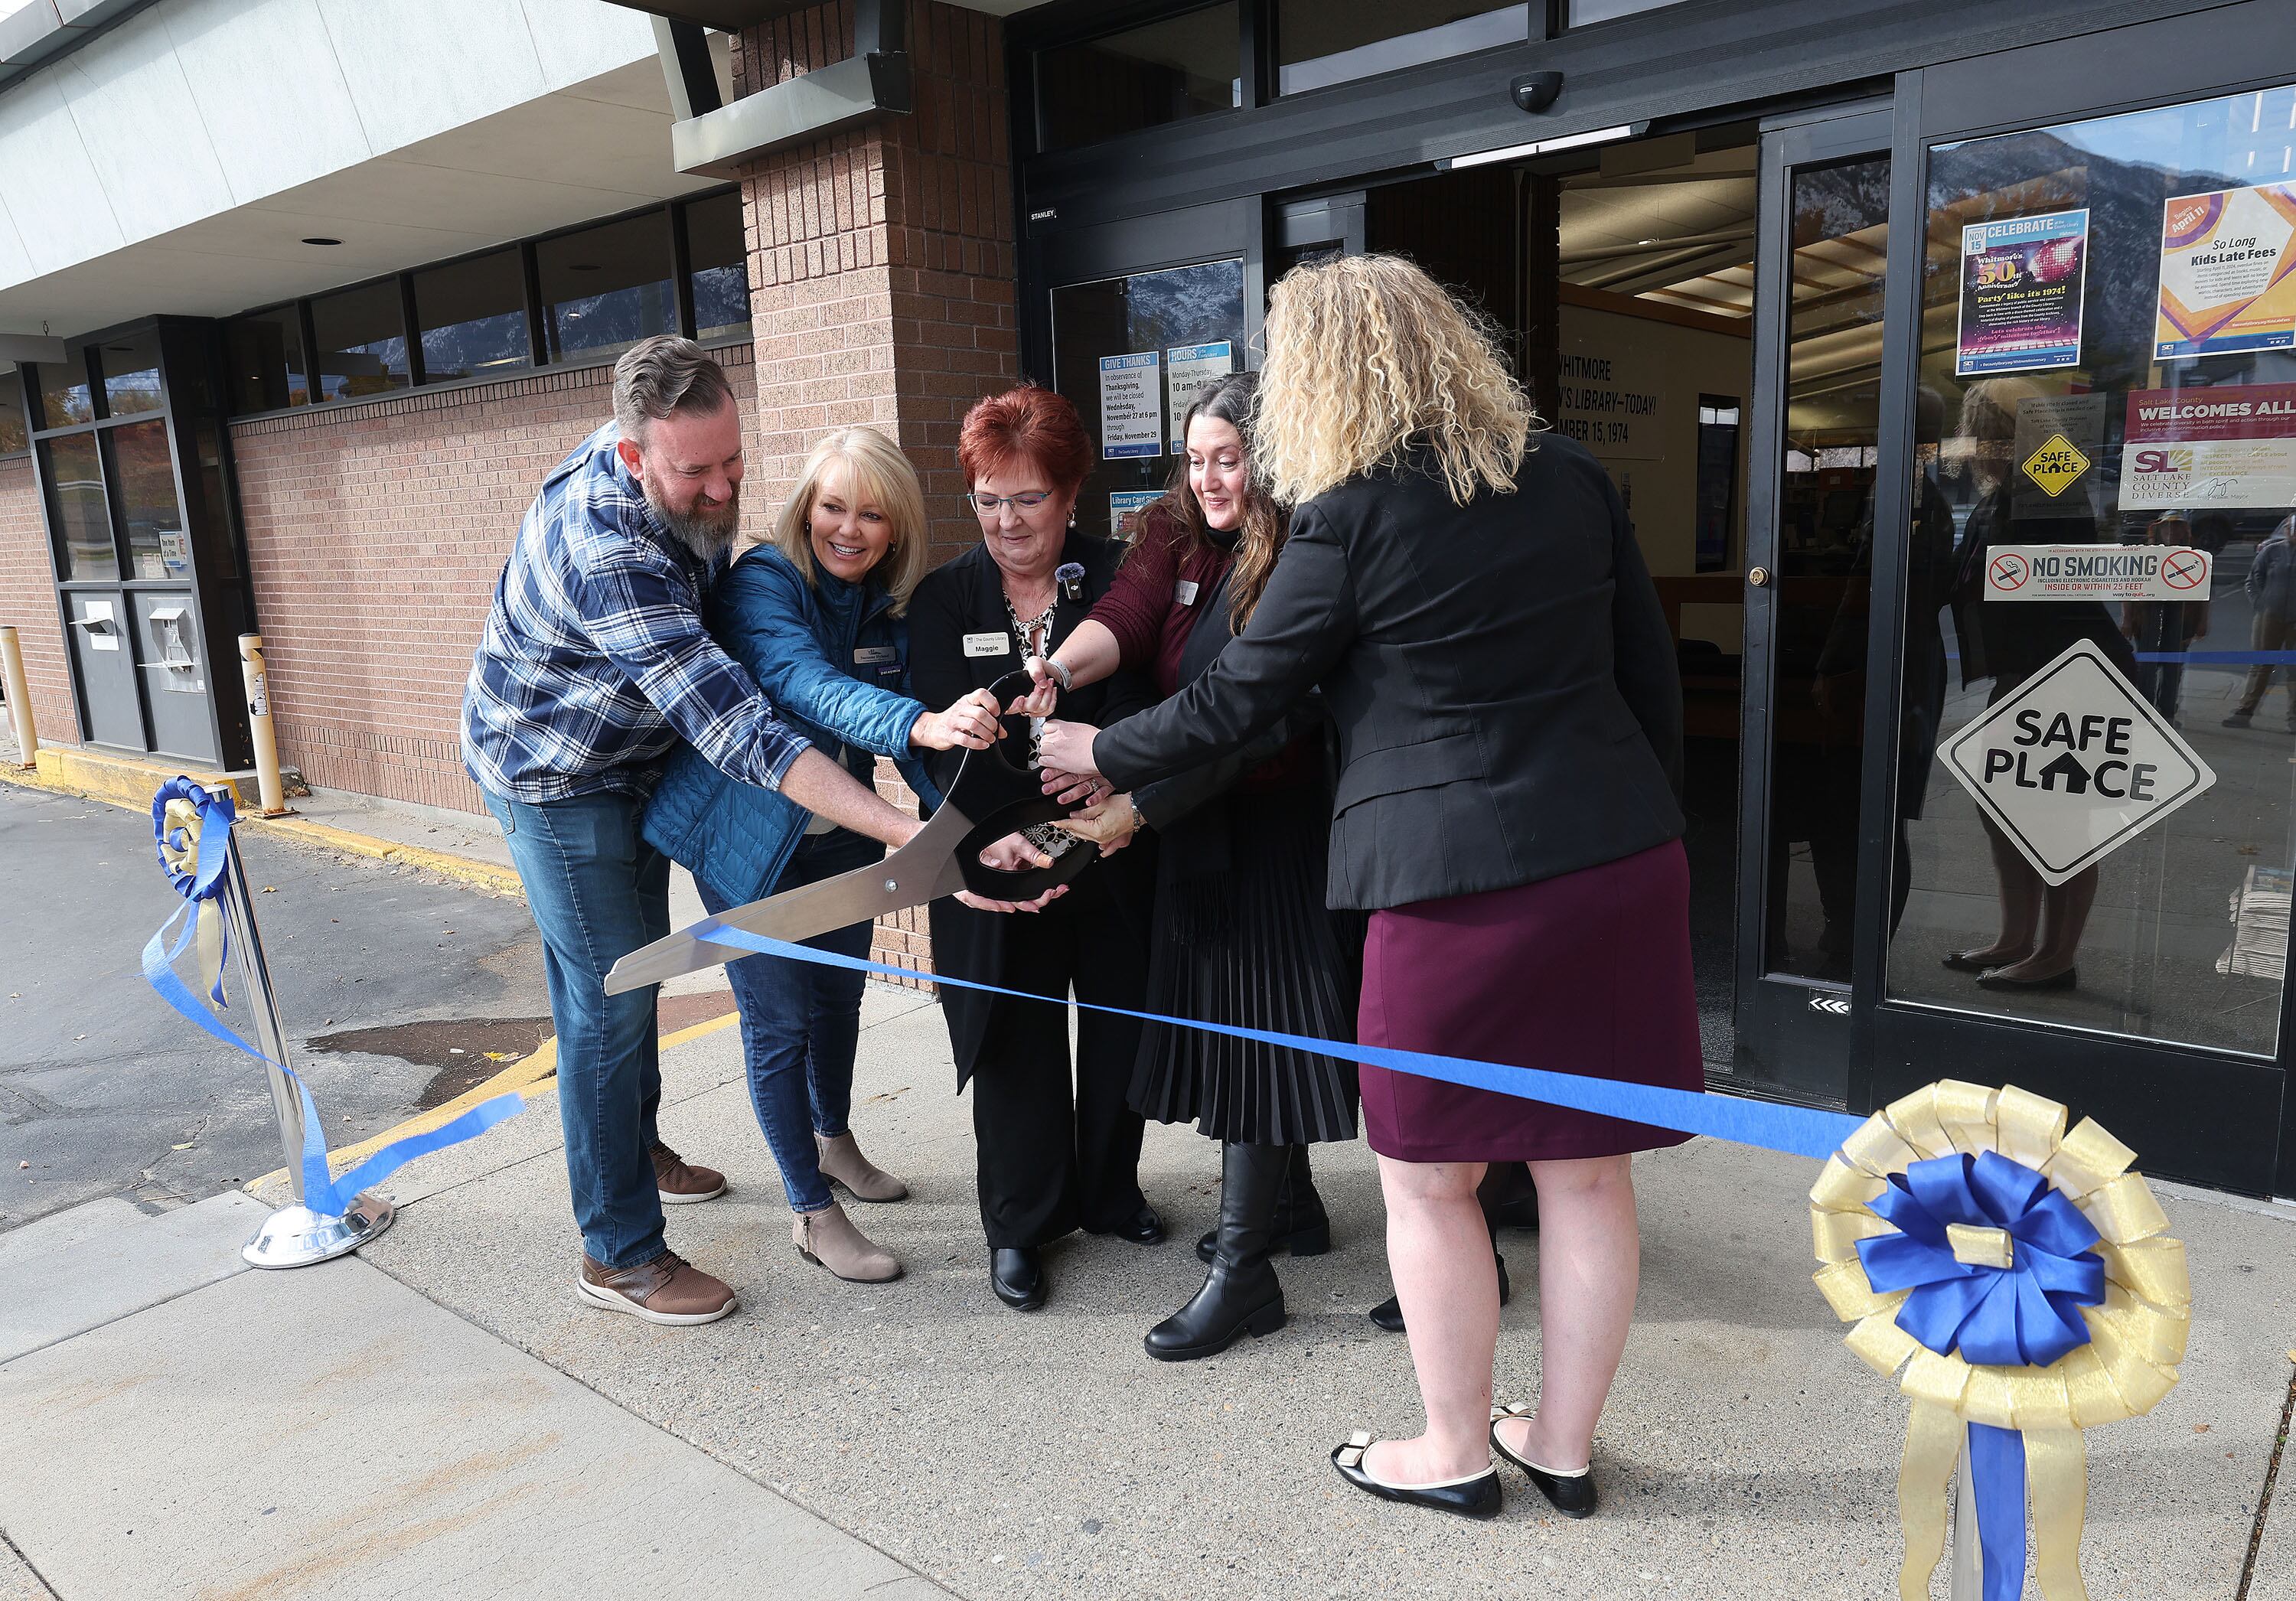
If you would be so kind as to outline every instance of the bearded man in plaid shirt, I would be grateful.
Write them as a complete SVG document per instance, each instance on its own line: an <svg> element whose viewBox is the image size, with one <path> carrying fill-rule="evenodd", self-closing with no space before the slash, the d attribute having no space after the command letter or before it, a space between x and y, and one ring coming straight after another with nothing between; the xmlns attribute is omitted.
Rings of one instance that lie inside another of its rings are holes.
<svg viewBox="0 0 2296 1601"><path fill-rule="evenodd" d="M499 580L464 694L464 761L504 832L543 940L557 1047L559 1096L573 1208L585 1245L577 1289L588 1301L670 1326L710 1322L736 1310L734 1292L666 1247L662 1204L711 1200L726 1188L721 1173L687 1164L658 1138L654 1117L660 1096L655 989L608 997L603 981L618 958L668 933L668 862L640 837L641 815L665 755L680 737L732 777L779 791L816 816L898 848L921 827L783 725L749 675L709 639L701 614L705 587L736 540L742 464L741 417L722 369L693 341L660 336L639 342L616 364L613 422L589 437L545 478Z"/></svg>

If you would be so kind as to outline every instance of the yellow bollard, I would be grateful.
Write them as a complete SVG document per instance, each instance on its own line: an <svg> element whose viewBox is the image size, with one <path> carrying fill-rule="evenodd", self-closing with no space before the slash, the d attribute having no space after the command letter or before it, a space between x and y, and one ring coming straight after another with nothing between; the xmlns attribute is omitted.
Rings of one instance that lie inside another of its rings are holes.
<svg viewBox="0 0 2296 1601"><path fill-rule="evenodd" d="M254 750L261 815L269 818L287 815L279 759L267 697L267 682L261 635L250 633L238 636L243 681Z"/></svg>
<svg viewBox="0 0 2296 1601"><path fill-rule="evenodd" d="M34 712L22 661L18 628L13 626L0 625L0 669L18 742L20 766L27 768L35 767L38 743Z"/></svg>

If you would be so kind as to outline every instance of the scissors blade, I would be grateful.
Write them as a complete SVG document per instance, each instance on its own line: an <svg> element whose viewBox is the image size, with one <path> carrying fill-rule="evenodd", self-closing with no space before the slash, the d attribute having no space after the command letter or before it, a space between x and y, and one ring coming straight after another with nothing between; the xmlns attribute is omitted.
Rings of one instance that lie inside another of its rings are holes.
<svg viewBox="0 0 2296 1601"><path fill-rule="evenodd" d="M605 978L604 992L617 995L754 954L742 948L711 942L705 935L712 928L730 928L793 943L937 899L965 888L955 848L973 825L955 806L944 803L914 837L878 863L736 907L677 932L620 958Z"/></svg>

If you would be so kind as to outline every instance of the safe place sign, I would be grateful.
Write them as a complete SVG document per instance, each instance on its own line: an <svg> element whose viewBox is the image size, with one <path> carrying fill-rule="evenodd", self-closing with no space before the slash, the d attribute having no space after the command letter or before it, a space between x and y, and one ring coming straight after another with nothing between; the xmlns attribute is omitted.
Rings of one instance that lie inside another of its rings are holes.
<svg viewBox="0 0 2296 1601"><path fill-rule="evenodd" d="M2049 885L2067 882L2211 786L2217 776L2092 642L2084 640L2069 648L1952 739L1946 751L1949 769Z"/></svg>

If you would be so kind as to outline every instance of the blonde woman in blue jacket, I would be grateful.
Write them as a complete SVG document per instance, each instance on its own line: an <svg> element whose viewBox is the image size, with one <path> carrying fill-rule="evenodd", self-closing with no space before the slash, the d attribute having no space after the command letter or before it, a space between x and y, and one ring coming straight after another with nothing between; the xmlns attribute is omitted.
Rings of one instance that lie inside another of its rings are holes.
<svg viewBox="0 0 2296 1601"><path fill-rule="evenodd" d="M742 554L712 591L707 610L711 635L753 677L784 721L867 783L879 756L890 757L931 811L940 798L914 751L985 747L997 735L997 706L985 692L973 692L938 713L908 694L906 603L927 563L922 489L907 459L879 432L857 427L833 431L813 450L767 540ZM862 1155L848 1124L864 974L757 954L727 965L739 1010L752 1103L795 1213L792 1239L801 1256L845 1279L874 1283L899 1277L901 1264L854 1225L832 1192L833 1183L861 1201L899 1202L908 1190ZM688 747L673 756L645 816L644 837L691 872L711 914L865 866L883 857L882 844L818 819L778 792L731 779ZM848 956L867 956L871 927L865 921L806 943Z"/></svg>

